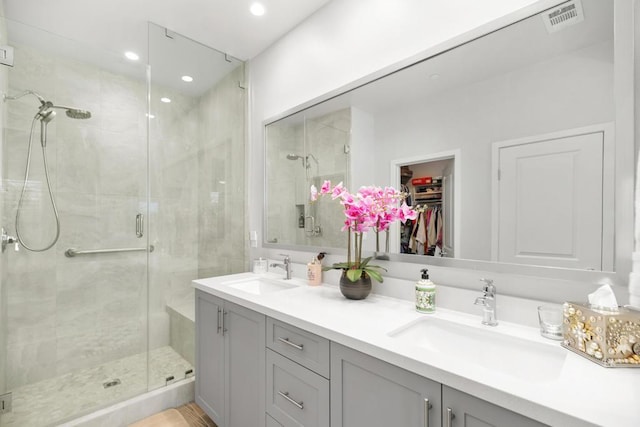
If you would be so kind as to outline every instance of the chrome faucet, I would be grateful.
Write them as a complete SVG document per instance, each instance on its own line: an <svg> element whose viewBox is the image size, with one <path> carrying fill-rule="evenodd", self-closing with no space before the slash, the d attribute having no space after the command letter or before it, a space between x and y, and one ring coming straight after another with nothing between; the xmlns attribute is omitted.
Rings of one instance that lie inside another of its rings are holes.
<svg viewBox="0 0 640 427"><path fill-rule="evenodd" d="M285 279L287 280L291 279L292 274L292 270L291 261L289 255L280 254L285 257L284 258L283 263L274 263L270 264L270 267L278 267L284 269L286 273Z"/></svg>
<svg viewBox="0 0 640 427"><path fill-rule="evenodd" d="M473 304L483 306L483 317L482 324L490 326L495 326L498 324L496 314L496 289L493 284L493 280L483 278L479 280L484 283L483 290L483 296L476 298L475 303Z"/></svg>

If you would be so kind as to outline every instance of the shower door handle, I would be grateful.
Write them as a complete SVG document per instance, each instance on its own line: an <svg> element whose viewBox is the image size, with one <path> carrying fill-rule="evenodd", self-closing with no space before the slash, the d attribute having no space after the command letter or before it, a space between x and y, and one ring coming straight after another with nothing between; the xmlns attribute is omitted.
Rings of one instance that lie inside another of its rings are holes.
<svg viewBox="0 0 640 427"><path fill-rule="evenodd" d="M140 213L139 212L136 216L136 236L141 239L144 235L144 215Z"/></svg>

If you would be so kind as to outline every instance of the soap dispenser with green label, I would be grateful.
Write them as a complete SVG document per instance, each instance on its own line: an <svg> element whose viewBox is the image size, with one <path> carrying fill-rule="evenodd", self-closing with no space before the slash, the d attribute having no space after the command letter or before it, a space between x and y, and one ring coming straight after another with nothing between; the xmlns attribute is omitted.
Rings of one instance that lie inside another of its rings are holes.
<svg viewBox="0 0 640 427"><path fill-rule="evenodd" d="M429 279L428 270L426 268L421 270L422 274L421 280L417 281L415 288L416 306L416 310L423 313L434 313L436 308L436 285Z"/></svg>

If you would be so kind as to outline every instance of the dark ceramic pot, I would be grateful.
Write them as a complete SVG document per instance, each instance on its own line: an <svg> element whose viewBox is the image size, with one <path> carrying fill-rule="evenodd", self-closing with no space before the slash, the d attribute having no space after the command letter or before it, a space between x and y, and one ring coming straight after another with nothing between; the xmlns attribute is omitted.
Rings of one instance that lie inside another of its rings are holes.
<svg viewBox="0 0 640 427"><path fill-rule="evenodd" d="M347 278L346 274L343 270L340 280L340 289L343 295L348 299L359 300L364 299L368 296L372 289L371 278L364 271L359 280L355 282L353 282Z"/></svg>

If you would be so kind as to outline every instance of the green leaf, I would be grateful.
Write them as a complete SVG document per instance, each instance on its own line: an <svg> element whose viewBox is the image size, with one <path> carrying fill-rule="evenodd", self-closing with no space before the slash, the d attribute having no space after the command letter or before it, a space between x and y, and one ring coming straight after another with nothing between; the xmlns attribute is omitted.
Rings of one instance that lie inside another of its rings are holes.
<svg viewBox="0 0 640 427"><path fill-rule="evenodd" d="M348 269L352 267L353 263L343 262L339 263L334 263L332 267L332 268L337 269Z"/></svg>
<svg viewBox="0 0 640 427"><path fill-rule="evenodd" d="M346 275L349 280L353 282L355 282L360 279L363 270L359 269L350 269L346 271Z"/></svg>
<svg viewBox="0 0 640 427"><path fill-rule="evenodd" d="M373 279L381 283L383 282L383 278L381 274L377 271L368 269L365 269L366 273Z"/></svg>
<svg viewBox="0 0 640 427"><path fill-rule="evenodd" d="M368 263L372 258L373 257L367 257L362 260L360 264L361 268L362 268L366 267Z"/></svg>
<svg viewBox="0 0 640 427"><path fill-rule="evenodd" d="M387 269L381 266L377 265L369 265L365 267L368 269L377 269L384 270L386 273Z"/></svg>

